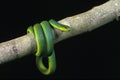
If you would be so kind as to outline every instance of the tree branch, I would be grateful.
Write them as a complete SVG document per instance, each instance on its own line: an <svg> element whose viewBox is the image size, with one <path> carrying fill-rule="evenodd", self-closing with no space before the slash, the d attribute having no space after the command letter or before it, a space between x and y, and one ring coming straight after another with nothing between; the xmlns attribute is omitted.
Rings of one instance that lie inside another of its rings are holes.
<svg viewBox="0 0 120 80"><path fill-rule="evenodd" d="M61 23L67 25L71 27L71 31L67 32L62 32L56 29L53 30L54 38L54 42L57 43L60 41L71 37L85 32L90 31L99 27L105 24L114 20L115 19L119 20L118 19L118 18L120 15L120 0L111 0L107 2L88 11L81 14L78 14L74 16L68 17L59 21ZM0 64L13 60L17 58L20 58L31 53L35 53L34 52L36 48L36 43L34 38L35 37L30 34L27 34L23 36L12 40L0 43Z"/></svg>

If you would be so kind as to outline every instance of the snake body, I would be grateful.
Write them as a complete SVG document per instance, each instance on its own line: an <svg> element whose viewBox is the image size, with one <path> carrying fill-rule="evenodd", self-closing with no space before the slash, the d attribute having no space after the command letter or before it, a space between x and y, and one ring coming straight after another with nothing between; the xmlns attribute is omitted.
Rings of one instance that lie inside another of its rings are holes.
<svg viewBox="0 0 120 80"><path fill-rule="evenodd" d="M56 61L54 48L54 44L52 30L51 25L54 29L55 28L61 31L69 31L70 29L71 28L67 26L59 23L52 19L48 21L42 21L41 23L37 23L32 27L33 26L28 27L27 32L32 34L33 35L34 35L36 41L37 47L35 55L36 57L36 64L38 68L41 72L42 74L47 75L51 74L51 73L55 72L56 66ZM43 62L43 60L46 56L48 60L48 67L45 66Z"/></svg>

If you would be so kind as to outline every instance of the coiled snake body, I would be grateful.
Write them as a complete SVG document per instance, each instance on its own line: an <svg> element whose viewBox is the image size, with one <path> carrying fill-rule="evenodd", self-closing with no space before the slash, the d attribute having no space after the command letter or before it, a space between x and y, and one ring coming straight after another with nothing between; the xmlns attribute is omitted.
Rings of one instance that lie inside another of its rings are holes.
<svg viewBox="0 0 120 80"><path fill-rule="evenodd" d="M36 41L37 47L35 55L36 55L36 64L38 68L41 72L42 73L46 75L48 75L54 72L56 68L56 61L54 48L53 35L51 25L54 29L55 28L61 31L69 31L70 29L71 28L67 26L59 23L52 19L48 21L43 21L40 23L35 24L32 28L32 26L28 27L27 32L32 34L33 35L34 35ZM43 57L44 58L47 57L48 57L48 68L44 65L43 61Z"/></svg>

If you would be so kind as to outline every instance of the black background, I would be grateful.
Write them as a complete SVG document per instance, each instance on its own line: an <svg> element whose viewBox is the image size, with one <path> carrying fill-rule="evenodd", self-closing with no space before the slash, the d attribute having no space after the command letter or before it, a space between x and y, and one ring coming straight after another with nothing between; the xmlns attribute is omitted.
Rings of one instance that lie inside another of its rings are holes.
<svg viewBox="0 0 120 80"><path fill-rule="evenodd" d="M0 65L0 80L9 79L19 79L24 80L22 79L42 80L47 79L51 80L55 80L62 79L60 80L69 79L113 79L120 78L120 49L119 44L120 46L120 40L119 36L120 32L120 22L115 20L116 21L114 21L103 26L90 32L85 33L65 40L55 45L55 48L57 60L57 69L55 73L49 76L42 75L38 70L36 67L35 60L35 56L33 55L26 56L20 59L17 59L13 61L3 64ZM23 35L26 34L26 30L29 25L32 25L39 22L43 20L48 20L52 18L57 20L80 13L84 12L91 9L95 6L97 6L104 3L109 0L55 0L44 0L34 1L36 0L30 1L20 1L16 0L12 1L13 0L5 1L7 0L2 1L2 0L0 2L0 28L1 26L0 35L0 42L6 41Z"/></svg>

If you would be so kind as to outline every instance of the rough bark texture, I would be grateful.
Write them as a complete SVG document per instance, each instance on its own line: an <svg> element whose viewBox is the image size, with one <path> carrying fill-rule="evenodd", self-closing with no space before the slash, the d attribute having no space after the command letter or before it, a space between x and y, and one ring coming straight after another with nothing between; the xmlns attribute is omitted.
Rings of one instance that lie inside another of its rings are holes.
<svg viewBox="0 0 120 80"><path fill-rule="evenodd" d="M69 38L76 35L89 31L90 31L99 27L105 24L114 20L115 19L119 20L118 19L118 18L120 15L120 0L111 0L107 2L102 5L95 7L92 9L88 11L81 14L78 14L74 16L68 17L59 21L61 23L67 25L71 27L71 31L67 32L62 32L56 29L53 30L54 38L54 42L56 43L67 38ZM0 64L5 63L5 62L13 60L17 58L20 58L31 53L35 51L36 47L36 43L34 38L35 37L30 34L27 34L23 36L12 40L0 43Z"/></svg>

